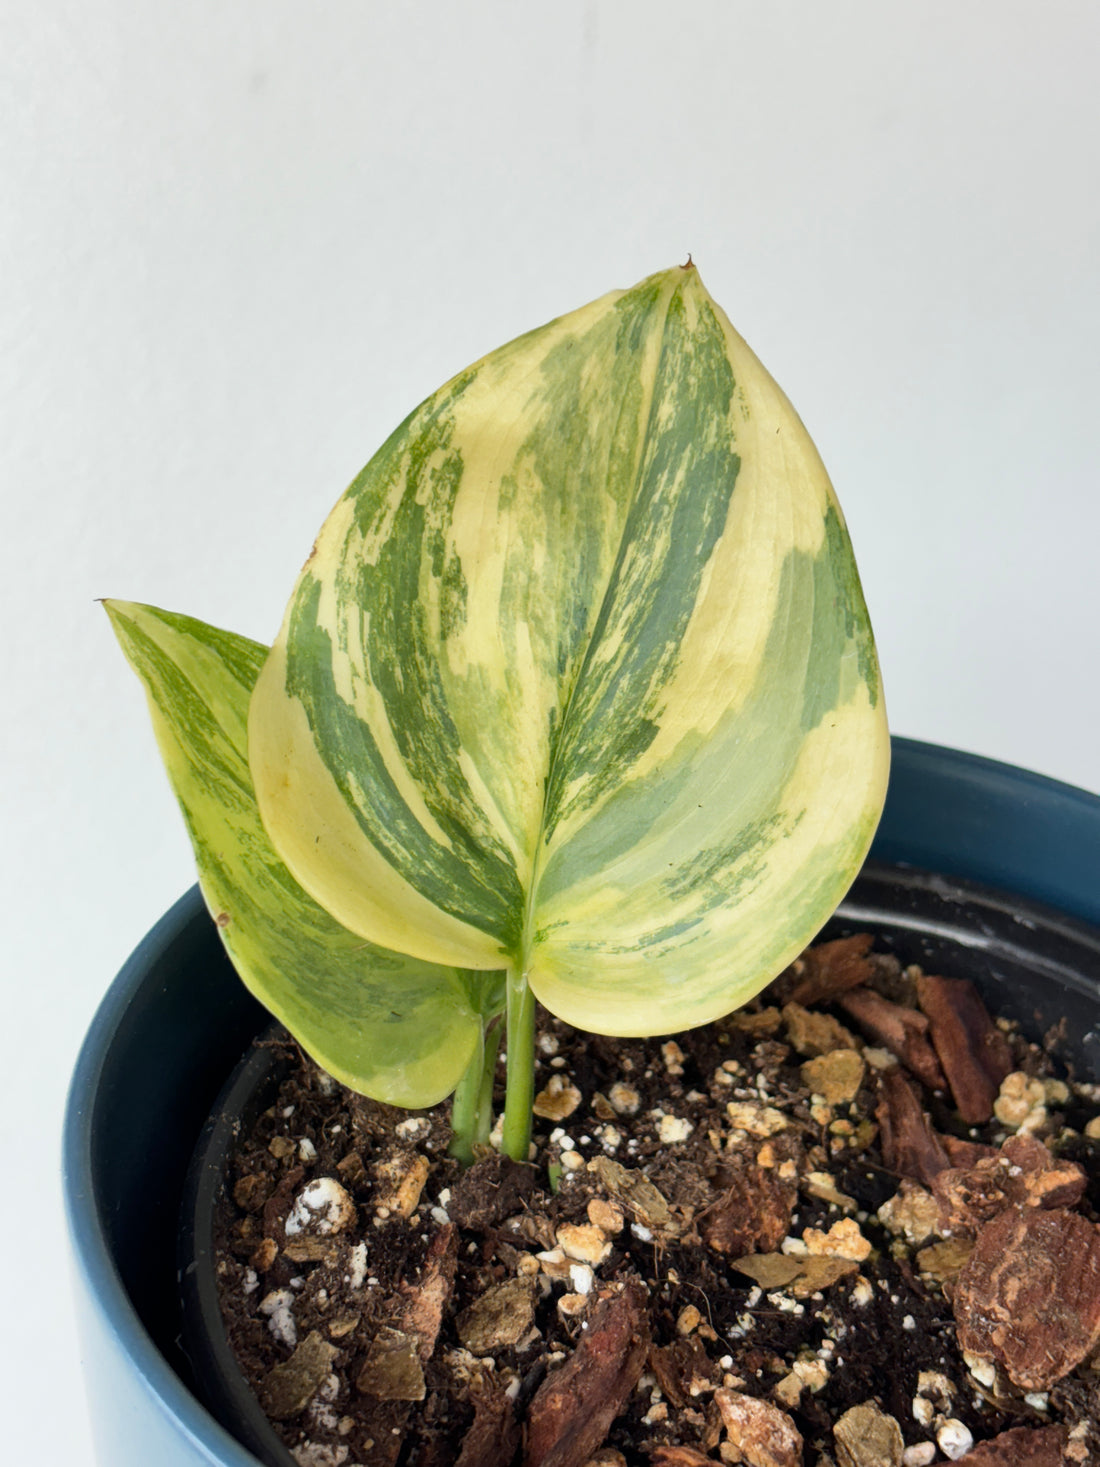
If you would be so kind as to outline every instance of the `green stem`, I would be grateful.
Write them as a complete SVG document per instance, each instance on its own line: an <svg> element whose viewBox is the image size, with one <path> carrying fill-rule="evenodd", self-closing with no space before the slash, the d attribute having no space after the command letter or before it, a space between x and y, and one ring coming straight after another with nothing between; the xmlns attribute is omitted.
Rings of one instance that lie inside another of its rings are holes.
<svg viewBox="0 0 1100 1467"><path fill-rule="evenodd" d="M536 1003L525 976L524 965L509 969L506 982L507 1045L507 1084L502 1136L502 1151L515 1161L528 1162L532 1127L532 1110L534 1090L535 1032Z"/></svg>
<svg viewBox="0 0 1100 1467"><path fill-rule="evenodd" d="M478 1145L488 1146L493 1123L493 1099L497 1060L504 1031L502 1016L498 1014L486 1026L484 1039L485 1051L478 1117L475 1140Z"/></svg>
<svg viewBox="0 0 1100 1467"><path fill-rule="evenodd" d="M492 1125L493 1084L500 1037L499 1019L493 1018L483 1029L471 1060L454 1093L451 1121L453 1137L449 1150L463 1165L470 1165L474 1159L474 1146L487 1144Z"/></svg>

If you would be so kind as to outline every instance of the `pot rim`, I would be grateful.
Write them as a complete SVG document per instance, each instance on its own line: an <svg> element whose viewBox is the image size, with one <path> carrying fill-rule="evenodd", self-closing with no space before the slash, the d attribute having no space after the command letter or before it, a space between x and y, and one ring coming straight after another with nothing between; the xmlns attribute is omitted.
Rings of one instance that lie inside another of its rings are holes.
<svg viewBox="0 0 1100 1467"><path fill-rule="evenodd" d="M1100 796L1034 772L945 746L893 737L894 768L880 832L871 859L925 867L997 887L1052 906L1076 920L1100 927L1100 885L1087 858L1094 853L1100 861ZM151 966L205 911L197 885L182 896L140 941L103 997L80 1051L69 1090L63 1127L62 1174L66 1216L77 1269L104 1319L162 1413L171 1418L186 1437L221 1467L259 1467L257 1458L226 1432L202 1405L158 1349L138 1315L115 1264L95 1193L93 1151L99 1090L117 1035ZM920 797L920 787L932 776L959 802L952 801L952 838L962 854L952 861L922 860L922 853L946 838L932 801ZM1034 873L1034 843L1050 836L1050 869ZM1030 820L1017 819L1021 799Z"/></svg>
<svg viewBox="0 0 1100 1467"><path fill-rule="evenodd" d="M197 885L180 897L138 944L121 969L98 1007L77 1059L67 1101L62 1136L62 1180L66 1218L77 1269L128 1359L132 1362L148 1393L164 1414L174 1419L188 1439L222 1467L258 1467L257 1459L238 1442L208 1413L157 1347L140 1318L119 1273L103 1223L94 1180L93 1147L101 1082L117 1033L151 967L206 910Z"/></svg>

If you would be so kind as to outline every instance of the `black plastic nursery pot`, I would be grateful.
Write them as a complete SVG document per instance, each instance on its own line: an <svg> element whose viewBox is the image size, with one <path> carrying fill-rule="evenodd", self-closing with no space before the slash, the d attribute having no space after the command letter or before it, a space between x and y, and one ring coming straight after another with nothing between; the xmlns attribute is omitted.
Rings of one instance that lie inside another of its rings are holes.
<svg viewBox="0 0 1100 1467"><path fill-rule="evenodd" d="M135 951L105 998L88 1036L73 1079L65 1130L65 1193L76 1262L77 1295L97 1453L104 1467L285 1464L294 1462L226 1364L227 1388L214 1394L228 1430L202 1402L182 1340L176 1261L178 1221L188 1163L204 1123L241 1055L269 1019L236 979L196 889L176 904ZM895 738L890 792L871 860L824 935L867 929L905 961L977 982L993 1012L1015 1019L1034 1037L1065 1019L1065 1054L1082 1077L1100 1080L1100 798L1024 771L938 747Z"/></svg>

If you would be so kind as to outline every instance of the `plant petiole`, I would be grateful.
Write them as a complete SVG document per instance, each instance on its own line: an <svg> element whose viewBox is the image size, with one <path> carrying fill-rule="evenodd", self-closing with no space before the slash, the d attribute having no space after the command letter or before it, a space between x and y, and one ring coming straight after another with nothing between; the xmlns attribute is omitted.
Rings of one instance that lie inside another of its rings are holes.
<svg viewBox="0 0 1100 1467"><path fill-rule="evenodd" d="M509 969L506 982L507 1048L507 1077L502 1139L502 1151L514 1160L526 1163L529 1159L534 1091L535 1033L536 1003L522 965Z"/></svg>
<svg viewBox="0 0 1100 1467"><path fill-rule="evenodd" d="M464 1166L472 1163L475 1157L475 1147L487 1145L493 1121L492 1107L494 1078L501 1034L501 1015L496 1015L485 1024L470 1062L454 1093L451 1122L453 1137L449 1150Z"/></svg>

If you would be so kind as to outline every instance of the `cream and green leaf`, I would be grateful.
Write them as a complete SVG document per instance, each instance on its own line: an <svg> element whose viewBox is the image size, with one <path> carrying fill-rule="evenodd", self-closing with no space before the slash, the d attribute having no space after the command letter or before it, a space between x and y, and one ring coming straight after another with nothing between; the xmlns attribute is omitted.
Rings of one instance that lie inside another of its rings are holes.
<svg viewBox="0 0 1100 1467"><path fill-rule="evenodd" d="M885 795L889 745L872 636L844 523L819 455L787 400L688 267L664 272L555 321L494 352L443 386L397 429L338 503L319 535L255 686L248 716L248 765L265 831L297 884L356 941L408 955L449 994L481 974L499 1003L501 969L507 972L509 1086L504 1144L526 1156L534 995L570 1024L625 1036L681 1030L717 1017L749 998L812 938L846 890L868 849ZM492 1060L483 1040L492 1002L468 1003L472 1053L463 1095L484 1091ZM311 973L288 981L321 1008L327 1001Z"/></svg>
<svg viewBox="0 0 1100 1467"><path fill-rule="evenodd" d="M105 605L124 652L145 685L158 743L194 845L202 892L237 971L253 993L335 1077L365 1093L407 1107L431 1106L451 1093L477 1054L485 1021L503 1008L502 974L461 972L373 946L341 926L297 885L273 849L260 820L245 752L248 702L268 649L190 618L131 603L109 600Z"/></svg>

